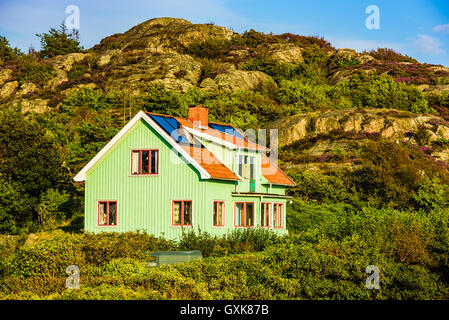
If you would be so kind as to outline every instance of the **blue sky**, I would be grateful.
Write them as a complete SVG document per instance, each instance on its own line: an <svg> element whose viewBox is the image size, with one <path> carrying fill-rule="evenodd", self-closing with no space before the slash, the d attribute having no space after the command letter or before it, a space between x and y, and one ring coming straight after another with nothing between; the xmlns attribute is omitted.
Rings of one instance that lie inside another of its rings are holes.
<svg viewBox="0 0 449 320"><path fill-rule="evenodd" d="M130 0L126 1L104 0L60 0L56 1L44 0L0 0L0 35L6 36L12 45L26 51L30 45L38 49L40 45L36 33L46 32L51 27L59 26L67 17L66 6L77 5L80 11L80 40L85 48L90 48L106 36L125 31L137 24L155 17L173 17L184 18L194 23L214 22L219 25L241 32L252 28L264 32L282 33L288 32L306 35L319 35L331 42L337 48L352 48L360 51L384 47L388 47L409 55L423 62L449 66L449 0L443 0L367 0L317 0L313 1L307 0L290 1L276 0L267 1L263 0ZM368 5L377 5L380 13L380 30L368 30L364 24L368 16L364 11Z"/></svg>

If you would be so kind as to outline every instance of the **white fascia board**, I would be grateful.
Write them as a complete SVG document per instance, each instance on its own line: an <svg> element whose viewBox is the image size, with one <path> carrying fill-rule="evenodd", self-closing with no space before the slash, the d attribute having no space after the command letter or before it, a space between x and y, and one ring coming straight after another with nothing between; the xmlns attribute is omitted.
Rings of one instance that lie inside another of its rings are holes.
<svg viewBox="0 0 449 320"><path fill-rule="evenodd" d="M157 132L168 142L189 162L199 171L202 179L210 179L211 177L209 173L197 162L180 146L176 143L170 135L169 135L162 129L143 111L139 111L114 137L114 138L109 141L101 151L96 154L94 158L89 161L87 165L73 178L76 182L85 181L87 172L120 140L137 122L138 120L143 119Z"/></svg>
<svg viewBox="0 0 449 320"><path fill-rule="evenodd" d="M106 153L110 149L114 146L116 142L120 140L120 138L126 134L142 116L138 113L108 142L87 164L88 165L84 166L74 178L76 182L85 181L87 171L89 171Z"/></svg>

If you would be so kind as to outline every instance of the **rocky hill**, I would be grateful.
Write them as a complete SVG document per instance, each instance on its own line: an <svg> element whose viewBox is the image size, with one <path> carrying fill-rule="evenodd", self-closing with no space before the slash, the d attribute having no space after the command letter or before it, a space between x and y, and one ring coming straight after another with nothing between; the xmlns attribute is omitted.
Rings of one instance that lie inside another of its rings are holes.
<svg viewBox="0 0 449 320"><path fill-rule="evenodd" d="M0 103L2 107L20 105L23 113L36 113L47 114L64 112L68 99L79 91L100 95L115 94L114 102L105 98L105 108L118 118L124 113L118 108L125 103L125 96L135 100L131 113L143 107L139 101L148 101L148 91L151 86L179 94L166 99L164 103L170 105L170 99L181 99L182 103L195 102L210 104L211 113L217 120L230 121L236 124L263 126L276 119L269 127L280 128L280 144L289 148L296 146L296 156L294 162L313 163L337 150L350 153L353 146L348 141L368 139L374 137L404 141L430 148L429 154L440 160L448 161L449 128L445 119L449 105L449 67L420 63L412 58L386 49L360 53L350 49L335 49L325 39L289 34L276 35L259 33L253 30L240 34L226 28L210 24L193 24L187 20L170 18L155 18L140 24L123 33L111 35L89 50L45 59L28 59L0 62ZM98 112L99 108L87 107L83 112ZM152 96L150 105L154 106L161 102ZM82 112L74 110L70 117L79 117ZM371 87L362 87L366 81L372 81ZM79 104L71 107L82 107L84 97ZM305 145L306 141L314 141L313 145ZM417 141L419 133L425 138ZM85 113L82 120L89 121ZM242 112L238 118L234 112Z"/></svg>

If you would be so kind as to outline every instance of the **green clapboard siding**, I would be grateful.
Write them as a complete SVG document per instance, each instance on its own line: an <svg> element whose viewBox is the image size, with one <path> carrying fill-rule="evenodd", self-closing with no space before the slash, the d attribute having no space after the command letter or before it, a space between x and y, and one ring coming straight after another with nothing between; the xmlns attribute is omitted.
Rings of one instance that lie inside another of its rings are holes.
<svg viewBox="0 0 449 320"><path fill-rule="evenodd" d="M170 239L177 239L182 233L181 227L172 227L172 200L193 200L193 224L192 228L218 235L226 233L234 229L234 201L254 201L256 205L256 225L259 225L260 197L236 197L231 194L236 191L249 192L248 182L239 182L215 180L201 180L200 176L194 167L186 163L166 141L144 121L140 121L110 150L103 157L96 165L87 172L85 187L85 230L89 232L118 231L123 232L141 230L157 236L163 236ZM131 149L159 149L159 176L131 176ZM98 201L107 201L112 200L117 201L117 226L98 226L97 214ZM213 200L225 201L225 227L213 227ZM267 192L269 187L260 184L261 179L257 179L256 192ZM272 194L285 194L285 187L272 186ZM262 201L272 201L285 204L286 200L277 198L266 198ZM285 233L286 229L276 229L276 232ZM260 168L260 161L256 167Z"/></svg>

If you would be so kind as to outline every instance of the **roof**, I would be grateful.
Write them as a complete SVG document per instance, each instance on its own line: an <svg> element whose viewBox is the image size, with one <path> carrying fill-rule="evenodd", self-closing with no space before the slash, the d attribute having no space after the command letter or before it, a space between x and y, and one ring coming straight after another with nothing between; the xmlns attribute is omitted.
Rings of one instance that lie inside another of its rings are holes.
<svg viewBox="0 0 449 320"><path fill-rule="evenodd" d="M182 148L193 158L210 174L212 178L239 181L237 180L241 180L227 167L207 149L203 147L199 146L186 145L182 145Z"/></svg>
<svg viewBox="0 0 449 320"><path fill-rule="evenodd" d="M295 183L266 156L262 154L262 165L261 163L262 169L262 175L266 178L269 183L280 185L291 186L295 186Z"/></svg>
<svg viewBox="0 0 449 320"><path fill-rule="evenodd" d="M154 113L147 112L145 113L151 116L163 116L168 118L172 118L176 119L179 123L191 133L198 136L220 143L227 144L230 146L252 149L253 150L268 151L269 149L263 146L250 142L245 136L243 140L237 136L233 135L214 129L210 127L206 128L200 128L194 127L192 123L187 119L179 117L162 115ZM219 124L220 125L228 126L230 127L240 134L238 130L231 125ZM217 124L212 122L211 122L211 124Z"/></svg>
<svg viewBox="0 0 449 320"><path fill-rule="evenodd" d="M218 125L218 129L194 127L190 121L184 118L140 111L125 127L120 130L117 134L74 178L75 181L84 181L86 177L86 173L101 159L106 152L110 150L131 127L141 119L145 121L169 143L190 163L198 170L202 179L216 179L236 181L241 180L238 176L209 150L202 145L195 143L190 135L204 138L224 145L233 149L240 148L247 148L253 150L266 151L270 149L251 142L239 131L231 125L212 123L214 125ZM272 161L262 154L262 175L267 179L268 183L290 186L295 185L293 181L276 166Z"/></svg>

